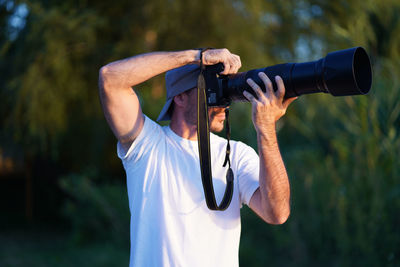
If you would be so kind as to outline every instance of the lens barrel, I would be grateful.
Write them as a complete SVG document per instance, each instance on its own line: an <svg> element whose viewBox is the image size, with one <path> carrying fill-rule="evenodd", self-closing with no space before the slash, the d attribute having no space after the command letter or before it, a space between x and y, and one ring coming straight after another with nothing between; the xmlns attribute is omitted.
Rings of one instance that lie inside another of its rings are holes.
<svg viewBox="0 0 400 267"><path fill-rule="evenodd" d="M249 78L253 79L265 92L265 87L258 75L259 71L266 73L273 83L274 90L278 90L274 78L278 74L284 81L286 91L285 98L320 92L329 93L335 96L342 96L367 94L371 88L372 80L372 70L370 60L364 48L360 47L356 47L328 53L326 57L315 61L300 63L286 63L240 73L228 76L222 83L223 90L223 94L233 101L247 101L242 94L244 90L248 91L255 96L255 94L250 86L245 82Z"/></svg>

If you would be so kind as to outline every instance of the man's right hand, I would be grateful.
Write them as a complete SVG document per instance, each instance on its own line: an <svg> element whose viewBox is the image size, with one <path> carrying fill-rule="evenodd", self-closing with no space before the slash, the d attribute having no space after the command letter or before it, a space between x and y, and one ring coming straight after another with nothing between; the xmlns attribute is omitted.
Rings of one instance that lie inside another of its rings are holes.
<svg viewBox="0 0 400 267"><path fill-rule="evenodd" d="M221 49L214 49L206 50L203 54L203 64L206 65L213 65L219 63L223 63L224 65L224 71L220 73L224 75L225 75L237 73L239 69L241 66L241 61L239 56L232 53L231 53L228 49L225 48Z"/></svg>

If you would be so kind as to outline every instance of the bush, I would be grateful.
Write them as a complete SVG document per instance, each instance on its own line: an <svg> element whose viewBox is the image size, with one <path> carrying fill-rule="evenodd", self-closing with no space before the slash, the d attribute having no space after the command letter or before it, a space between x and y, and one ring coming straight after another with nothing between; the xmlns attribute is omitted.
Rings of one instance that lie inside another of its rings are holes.
<svg viewBox="0 0 400 267"><path fill-rule="evenodd" d="M97 240L111 240L123 244L129 244L129 225L130 215L126 190L126 186L116 183L100 181L91 173L84 174L71 174L64 177L60 180L60 186L69 196L65 202L63 210L63 214L71 224L73 233L72 240L79 243Z"/></svg>

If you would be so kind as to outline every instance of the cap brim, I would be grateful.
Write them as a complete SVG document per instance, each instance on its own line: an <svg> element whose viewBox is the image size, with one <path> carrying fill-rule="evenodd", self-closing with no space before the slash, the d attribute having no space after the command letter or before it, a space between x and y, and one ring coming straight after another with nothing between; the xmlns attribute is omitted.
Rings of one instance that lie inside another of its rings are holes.
<svg viewBox="0 0 400 267"><path fill-rule="evenodd" d="M159 117L158 117L157 121L166 121L171 120L171 117L169 113L168 112L170 107L173 100L173 98L168 100L167 100L163 108L160 113Z"/></svg>

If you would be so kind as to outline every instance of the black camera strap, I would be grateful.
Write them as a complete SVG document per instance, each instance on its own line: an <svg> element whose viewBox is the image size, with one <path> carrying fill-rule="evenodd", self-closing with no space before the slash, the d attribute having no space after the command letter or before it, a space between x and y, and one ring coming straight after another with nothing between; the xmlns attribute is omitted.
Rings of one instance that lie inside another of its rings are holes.
<svg viewBox="0 0 400 267"><path fill-rule="evenodd" d="M217 204L214 191L212 177L210 147L210 134L208 116L208 109L206 91L206 85L204 75L204 66L202 62L202 53L206 50L202 50L200 54L200 74L198 78L198 99L197 122L197 130L199 154L202 181L206 202L209 209L222 211L228 208L232 198L234 185L233 182L233 174L229 157L230 155L230 146L229 142L230 136L230 131L228 119L229 111L227 108L226 113L227 137L228 141L225 160L223 166L224 168L228 162L229 168L227 172L226 179L227 184L226 186L224 195L220 205Z"/></svg>

